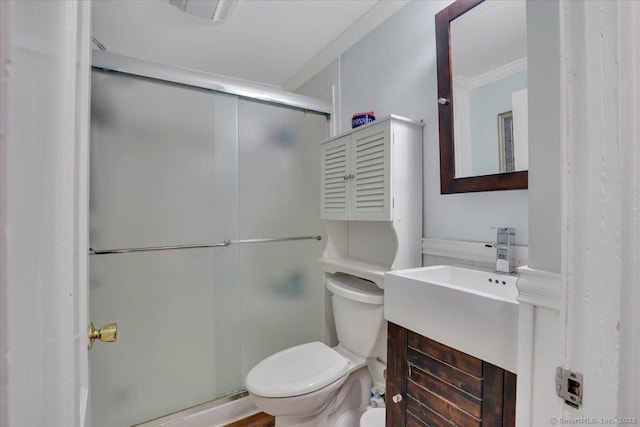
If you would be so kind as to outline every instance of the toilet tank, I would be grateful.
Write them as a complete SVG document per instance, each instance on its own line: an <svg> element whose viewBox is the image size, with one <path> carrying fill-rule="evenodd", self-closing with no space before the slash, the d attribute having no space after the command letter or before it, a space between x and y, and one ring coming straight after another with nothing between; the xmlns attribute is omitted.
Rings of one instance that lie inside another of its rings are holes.
<svg viewBox="0 0 640 427"><path fill-rule="evenodd" d="M337 336L340 344L349 351L365 357L384 357L386 336L383 306L383 291L372 282L351 276L346 275L326 278L326 285L332 296L332 304Z"/></svg>

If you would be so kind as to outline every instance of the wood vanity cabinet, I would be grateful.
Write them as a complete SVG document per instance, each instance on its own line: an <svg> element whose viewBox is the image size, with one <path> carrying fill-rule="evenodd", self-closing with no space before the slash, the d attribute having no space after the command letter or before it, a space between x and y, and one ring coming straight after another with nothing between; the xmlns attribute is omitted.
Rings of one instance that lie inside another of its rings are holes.
<svg viewBox="0 0 640 427"><path fill-rule="evenodd" d="M508 371L420 335L390 322L388 326L387 396L387 427L461 426L466 427L515 427L516 375Z"/></svg>

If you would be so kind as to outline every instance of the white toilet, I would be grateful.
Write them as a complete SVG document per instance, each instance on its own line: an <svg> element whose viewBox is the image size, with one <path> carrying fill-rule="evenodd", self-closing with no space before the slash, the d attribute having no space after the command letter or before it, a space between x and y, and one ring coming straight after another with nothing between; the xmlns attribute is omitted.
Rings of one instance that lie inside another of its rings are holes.
<svg viewBox="0 0 640 427"><path fill-rule="evenodd" d="M339 345L333 348L317 341L289 348L268 357L256 365L246 376L246 387L256 406L264 412L275 416L276 427L341 427L358 426L360 418L368 405L372 380L367 365L378 357L384 357L386 349L386 330L383 315L383 291L371 282L350 276L339 276L326 279L327 287L331 294L335 322Z"/></svg>

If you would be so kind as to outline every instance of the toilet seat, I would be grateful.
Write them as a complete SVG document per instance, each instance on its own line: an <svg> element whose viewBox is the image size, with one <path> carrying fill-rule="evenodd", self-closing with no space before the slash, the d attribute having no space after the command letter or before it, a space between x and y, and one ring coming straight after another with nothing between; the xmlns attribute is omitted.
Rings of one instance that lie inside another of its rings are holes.
<svg viewBox="0 0 640 427"><path fill-rule="evenodd" d="M335 382L349 373L350 363L347 359L331 348L320 342L312 342L283 350L268 357L259 363L246 376L246 387L253 394L264 397L273 398L293 397L317 391Z"/></svg>

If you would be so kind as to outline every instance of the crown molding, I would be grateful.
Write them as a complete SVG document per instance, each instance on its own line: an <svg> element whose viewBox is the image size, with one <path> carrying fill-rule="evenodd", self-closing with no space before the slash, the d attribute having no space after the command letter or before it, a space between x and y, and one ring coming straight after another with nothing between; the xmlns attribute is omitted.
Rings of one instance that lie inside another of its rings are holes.
<svg viewBox="0 0 640 427"><path fill-rule="evenodd" d="M468 86L467 87L469 91L512 75L523 71L527 70L528 66L527 58L524 57L477 76L470 78L466 78L459 76L453 78L455 79L465 79Z"/></svg>

